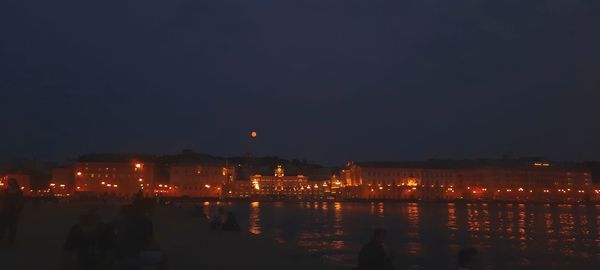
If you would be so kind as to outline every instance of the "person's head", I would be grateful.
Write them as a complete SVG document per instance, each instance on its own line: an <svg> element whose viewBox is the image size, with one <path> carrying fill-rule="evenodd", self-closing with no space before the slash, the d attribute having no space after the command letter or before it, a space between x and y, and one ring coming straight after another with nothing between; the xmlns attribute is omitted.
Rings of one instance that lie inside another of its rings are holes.
<svg viewBox="0 0 600 270"><path fill-rule="evenodd" d="M478 250L472 247L468 247L470 248L465 248L460 251L458 255L458 261L459 267L464 268L466 268L472 270L477 270L482 269L480 256Z"/></svg>
<svg viewBox="0 0 600 270"><path fill-rule="evenodd" d="M378 228L373 231L372 240L374 240L378 242L384 242L384 241L386 234L386 230L382 228Z"/></svg>
<svg viewBox="0 0 600 270"><path fill-rule="evenodd" d="M7 184L8 184L8 188L11 189L20 189L20 188L16 179L14 178L9 178Z"/></svg>
<svg viewBox="0 0 600 270"><path fill-rule="evenodd" d="M80 216L80 220L79 222L82 230L86 232L92 231L96 229L99 222L99 218L97 214L95 209L90 209L85 212Z"/></svg>

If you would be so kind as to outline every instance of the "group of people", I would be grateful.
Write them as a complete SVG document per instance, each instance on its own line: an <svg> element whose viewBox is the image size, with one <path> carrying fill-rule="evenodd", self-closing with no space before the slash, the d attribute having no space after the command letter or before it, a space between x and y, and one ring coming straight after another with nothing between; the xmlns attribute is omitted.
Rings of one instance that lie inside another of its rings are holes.
<svg viewBox="0 0 600 270"><path fill-rule="evenodd" d="M149 209L144 204L134 203L123 206L119 215L112 223L103 223L94 209L86 211L80 218L79 222L71 228L64 244L64 250L61 262L61 269L87 269L91 270L100 269L111 269L116 265L118 269L135 270L162 270L167 269L167 260L154 238L153 223L149 215Z"/></svg>
<svg viewBox="0 0 600 270"><path fill-rule="evenodd" d="M364 245L360 251L358 258L358 270L394 270L393 258L385 242L386 231L383 229L375 229L370 241ZM461 250L458 255L458 270L478 270L482 269L481 259L478 250L472 247L469 247Z"/></svg>
<svg viewBox="0 0 600 270"><path fill-rule="evenodd" d="M211 219L209 223L209 227L214 230L230 231L239 232L241 229L239 224L234 214L230 210L227 214L224 207L219 207L215 216Z"/></svg>

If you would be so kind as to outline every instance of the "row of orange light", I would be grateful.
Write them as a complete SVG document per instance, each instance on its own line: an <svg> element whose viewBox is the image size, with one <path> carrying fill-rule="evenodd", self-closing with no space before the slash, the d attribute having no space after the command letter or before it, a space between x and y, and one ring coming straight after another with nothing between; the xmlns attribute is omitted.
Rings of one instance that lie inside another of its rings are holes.
<svg viewBox="0 0 600 270"><path fill-rule="evenodd" d="M135 164L135 166L136 170L142 167L143 165L139 163ZM84 174L80 171L79 171L77 172L76 173L77 176L81 176ZM108 168L107 169L108 171Z"/></svg>
<svg viewBox="0 0 600 270"><path fill-rule="evenodd" d="M417 189L416 187L412 187L412 188L407 190L408 192L412 192L412 191ZM379 190L383 190L383 187L379 186L381 187L378 187ZM371 188L371 192L373 192L376 190L372 189ZM387 190L390 191L390 189Z"/></svg>
<svg viewBox="0 0 600 270"><path fill-rule="evenodd" d="M556 191L564 193L569 192L572 190L569 188L567 189L559 189ZM454 192L454 188L447 188L446 192ZM519 192L523 192L526 191L522 188L518 188L517 191ZM488 188L481 188L480 191L482 192L486 192ZM544 193L548 193L551 191L547 189L544 189L543 191ZM577 190L578 193L585 193L585 190ZM477 189L472 191L473 195L478 193ZM506 192L512 192L512 189L506 189ZM600 190L594 190L595 192L600 194ZM381 190L384 188L380 186L379 185L378 189ZM412 190L416 190L416 187L413 187ZM529 192L531 193L534 191L530 189ZM469 190L472 188L468 187L466 188ZM497 192L501 192L501 190L497 190ZM372 188L371 191L375 191Z"/></svg>
<svg viewBox="0 0 600 270"><path fill-rule="evenodd" d="M50 187L54 187L57 185L54 183L50 183L49 185ZM61 184L59 185L61 188L65 188L65 184Z"/></svg>
<svg viewBox="0 0 600 270"><path fill-rule="evenodd" d="M413 187L418 186L418 184L411 182L407 183L405 183L397 184L396 187L406 186ZM377 184L378 187L380 187L383 185L381 184ZM388 187L390 187L393 185L391 184L387 184ZM367 186L371 186L372 184L368 183ZM444 185L440 185L440 187L444 188ZM425 185L421 185L421 187L425 187ZM434 185L431 185L431 187L434 187Z"/></svg>
<svg viewBox="0 0 600 270"><path fill-rule="evenodd" d="M102 182L101 183L101 184L106 186L108 187L112 187L117 188L118 186L117 184L113 184Z"/></svg>

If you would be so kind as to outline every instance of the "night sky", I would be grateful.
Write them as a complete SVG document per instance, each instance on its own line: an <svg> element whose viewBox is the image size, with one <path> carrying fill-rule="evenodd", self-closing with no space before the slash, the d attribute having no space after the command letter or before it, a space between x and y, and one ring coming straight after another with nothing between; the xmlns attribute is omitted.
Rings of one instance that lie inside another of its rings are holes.
<svg viewBox="0 0 600 270"><path fill-rule="evenodd" d="M120 0L98 1L64 0L4 0L0 4L0 160L16 157L32 157L49 160L63 160L88 152L112 152L176 153L186 148L217 155L240 155L247 151L336 165L348 160L417 160L435 157L442 158L498 157L504 152L562 160L600 160L600 0L562 0L530 1L516 0L416 0L412 1L346 0ZM258 130L256 145L248 144L250 130Z"/></svg>

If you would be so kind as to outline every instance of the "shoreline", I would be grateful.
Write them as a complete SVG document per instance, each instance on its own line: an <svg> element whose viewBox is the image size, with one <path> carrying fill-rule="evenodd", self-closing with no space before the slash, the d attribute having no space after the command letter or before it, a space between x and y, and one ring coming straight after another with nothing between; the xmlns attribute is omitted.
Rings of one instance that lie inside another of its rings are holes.
<svg viewBox="0 0 600 270"><path fill-rule="evenodd" d="M343 265L332 261L321 255L311 253L289 243L281 243L266 235L257 235L245 230L238 232L216 231L210 229L206 219L192 217L190 212L194 209L183 207L168 208L157 208L156 216L165 216L165 212L178 212L175 216L165 219L154 218L155 225L158 229L157 235L159 242L171 242L168 240L179 233L178 244L165 247L164 252L170 257L174 254L178 254L179 260L170 260L170 269L286 269L297 270L312 269L352 269L351 265ZM177 232L159 229L168 227L167 223L181 223L188 219L187 225L177 228ZM178 218L183 220L176 222Z"/></svg>
<svg viewBox="0 0 600 270"><path fill-rule="evenodd" d="M302 202L305 203L324 202L341 203L423 203L478 203L517 204L544 204L559 205L563 204L578 205L591 205L591 206L600 204L600 201L548 201L530 200L526 201L512 200L469 200L465 199L443 200L429 200L407 199L362 199L324 200L315 199L315 200L272 199L268 198L244 198L240 199L222 198L192 198L170 197L162 197L162 201L169 201L172 203L193 203L216 202L271 202L294 203Z"/></svg>

